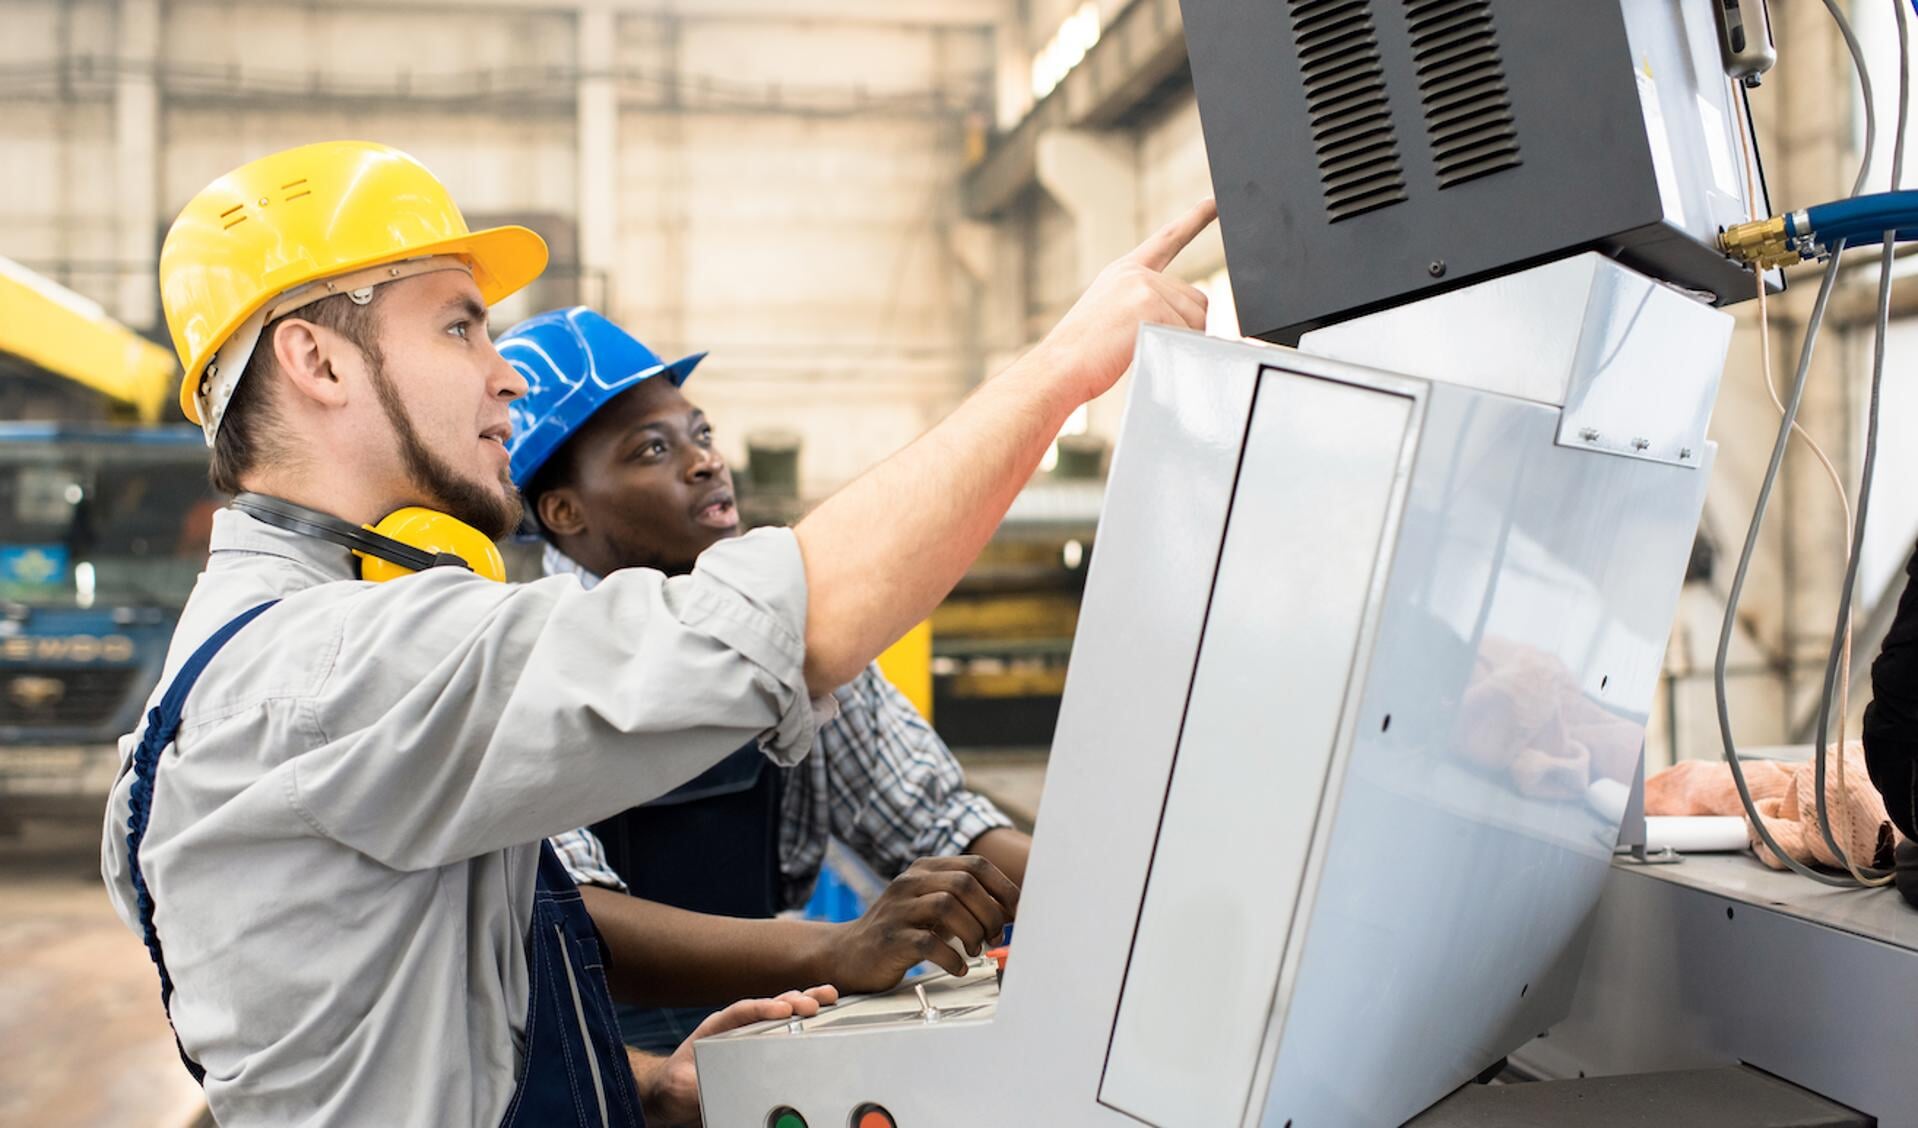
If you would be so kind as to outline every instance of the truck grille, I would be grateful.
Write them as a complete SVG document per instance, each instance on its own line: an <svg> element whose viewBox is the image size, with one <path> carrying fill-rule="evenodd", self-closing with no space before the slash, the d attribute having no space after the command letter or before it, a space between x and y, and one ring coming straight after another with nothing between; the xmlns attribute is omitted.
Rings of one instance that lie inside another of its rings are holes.
<svg viewBox="0 0 1918 1128"><path fill-rule="evenodd" d="M121 711L138 668L127 666L97 668L64 666L0 668L0 726L28 728L47 726L71 727L104 724Z"/></svg>

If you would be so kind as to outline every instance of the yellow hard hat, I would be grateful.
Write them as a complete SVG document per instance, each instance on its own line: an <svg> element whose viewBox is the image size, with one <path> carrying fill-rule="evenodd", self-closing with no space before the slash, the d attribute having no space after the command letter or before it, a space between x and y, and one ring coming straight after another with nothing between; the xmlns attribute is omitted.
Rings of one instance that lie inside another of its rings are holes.
<svg viewBox="0 0 1918 1128"><path fill-rule="evenodd" d="M373 143L343 141L305 145L255 160L214 181L189 202L168 231L158 265L165 318L185 371L181 392L182 411L212 433L225 399L216 403L211 426L201 410L207 364L254 317L273 305L282 312L332 292L320 288L301 302L275 303L278 298L305 286L354 274L353 287L367 287L386 279L368 268L421 260L412 270L383 272L401 278L434 260L469 269L484 301L494 304L536 278L547 264L547 247L535 232L514 225L472 232L442 183L415 159L393 148ZM245 356L222 359L235 380ZM250 353L253 341L248 338L239 352Z"/></svg>

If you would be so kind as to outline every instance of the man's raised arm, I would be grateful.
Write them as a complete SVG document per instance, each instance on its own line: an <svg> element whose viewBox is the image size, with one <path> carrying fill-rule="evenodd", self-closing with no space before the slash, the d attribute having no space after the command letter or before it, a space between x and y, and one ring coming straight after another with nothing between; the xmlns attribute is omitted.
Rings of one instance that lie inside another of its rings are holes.
<svg viewBox="0 0 1918 1128"><path fill-rule="evenodd" d="M980 387L945 420L821 504L796 527L808 585L805 674L810 691L819 696L855 678L879 653L932 611L971 566L1072 411L1110 388L1131 362L1137 331L1143 323L1203 328L1207 301L1197 289L1163 272L1176 255L1217 216L1214 202L1208 199L1105 268L1047 337L1028 354Z"/></svg>

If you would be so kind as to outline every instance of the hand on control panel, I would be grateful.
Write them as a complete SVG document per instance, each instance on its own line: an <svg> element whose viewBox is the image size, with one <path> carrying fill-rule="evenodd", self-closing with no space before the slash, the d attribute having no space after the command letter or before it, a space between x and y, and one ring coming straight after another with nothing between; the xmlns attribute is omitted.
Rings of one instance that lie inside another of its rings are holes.
<svg viewBox="0 0 1918 1128"><path fill-rule="evenodd" d="M1006 924L1014 918L1020 889L989 861L976 855L919 859L892 881L860 919L838 926L843 932L834 938L831 981L851 994L882 991L895 986L912 966L927 959L956 976L966 974L967 961L948 940L956 940L969 954L978 955L987 939L996 941Z"/></svg>
<svg viewBox="0 0 1918 1128"><path fill-rule="evenodd" d="M704 1019L670 1057L661 1058L635 1050L628 1051L647 1122L655 1126L696 1125L700 1123L700 1100L693 1045L699 1039L765 1020L792 1017L808 1018L818 1013L821 1007L836 1004L839 992L832 986L820 986L801 991L789 991L774 998L740 1000Z"/></svg>

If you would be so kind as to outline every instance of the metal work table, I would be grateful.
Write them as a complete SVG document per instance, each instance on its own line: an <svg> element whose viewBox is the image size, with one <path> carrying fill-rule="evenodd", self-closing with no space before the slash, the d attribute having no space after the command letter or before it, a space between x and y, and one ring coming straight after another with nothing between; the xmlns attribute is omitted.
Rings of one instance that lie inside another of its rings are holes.
<svg viewBox="0 0 1918 1128"><path fill-rule="evenodd" d="M1621 862L1621 869L1639 870L1648 876L1704 893L1895 946L1918 953L1918 910L1908 905L1890 888L1866 891L1840 889L1822 885L1785 871L1772 870L1749 854L1695 854L1674 865L1636 866Z"/></svg>
<svg viewBox="0 0 1918 1128"><path fill-rule="evenodd" d="M1749 1065L1869 1115L1885 1126L1918 1126L1918 1086L1912 1083L1907 1063L1918 1044L1918 914L1893 891L1836 890L1764 866L1749 855L1695 855L1673 865L1614 864L1592 923L1590 945L1568 1017L1512 1055L1513 1065L1534 1076L1560 1079Z"/></svg>

